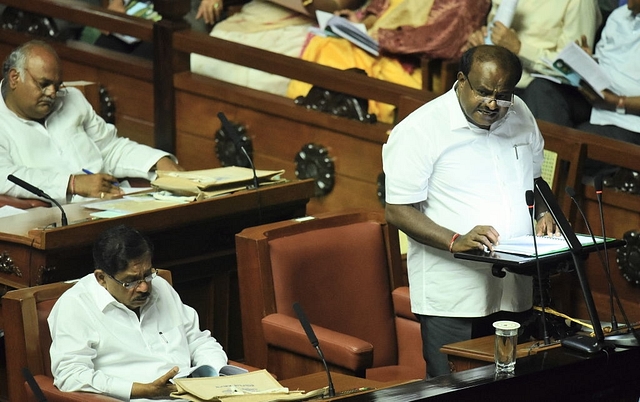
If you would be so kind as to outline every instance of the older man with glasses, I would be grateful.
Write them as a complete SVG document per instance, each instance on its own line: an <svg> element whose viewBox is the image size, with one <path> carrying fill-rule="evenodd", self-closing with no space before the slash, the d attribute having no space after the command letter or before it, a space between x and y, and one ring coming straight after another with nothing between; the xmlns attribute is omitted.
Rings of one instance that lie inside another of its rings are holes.
<svg viewBox="0 0 640 402"><path fill-rule="evenodd" d="M412 310L420 319L423 337L423 347L429 378L449 373L448 357L438 351L443 345L489 334L492 322L501 319L510 319L522 322L531 317L532 297L532 277L509 273L503 278L493 277L490 264L455 259L453 253L475 250L491 252L499 240L531 233L533 229L525 195L541 175L544 142L535 120L522 100L513 94L522 73L522 66L517 56L504 47L483 45L471 49L463 54L456 82L450 91L420 107L395 127L383 149L383 165L386 176L386 218L409 236L408 267ZM549 214L542 214L536 230L541 233L554 234L557 230ZM538 214L545 211L536 204Z"/></svg>
<svg viewBox="0 0 640 402"><path fill-rule="evenodd" d="M87 197L102 198L113 198L121 195L121 189L115 185L116 177L154 178L155 170L182 170L172 155L118 136L115 126L107 123L97 115L79 90L64 87L61 62L54 49L45 42L35 40L26 43L14 50L3 63L0 105L0 194L21 198L32 198L32 194L4 179L11 174L39 188L62 204ZM83 174L87 170L96 174Z"/></svg>
<svg viewBox="0 0 640 402"><path fill-rule="evenodd" d="M55 386L64 391L80 391L104 394L123 400L138 398L169 398L169 394L177 389L168 381L179 372L201 365L208 365L218 372L227 364L227 357L222 347L207 331L200 330L198 316L194 309L183 304L179 296L169 283L157 275L152 263L153 246L147 238L133 228L122 225L109 229L100 235L93 247L94 271L82 278L59 298L48 319L52 338L50 353Z"/></svg>

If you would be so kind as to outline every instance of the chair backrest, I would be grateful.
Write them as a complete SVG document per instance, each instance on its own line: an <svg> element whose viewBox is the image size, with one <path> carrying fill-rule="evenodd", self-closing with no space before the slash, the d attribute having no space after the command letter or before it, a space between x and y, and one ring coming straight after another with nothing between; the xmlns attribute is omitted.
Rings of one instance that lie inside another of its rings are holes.
<svg viewBox="0 0 640 402"><path fill-rule="evenodd" d="M24 380L21 370L27 366L33 375L45 375L52 378L49 350L52 342L47 319L57 299L68 289L73 286L73 282L59 282L10 291L3 296L2 307L5 322L10 323L5 330L5 337L7 368L7 373L9 400L22 401L27 400L23 386ZM158 274L172 284L171 271L165 270L158 270Z"/></svg>
<svg viewBox="0 0 640 402"><path fill-rule="evenodd" d="M392 290L404 284L397 229L387 224L381 211L353 211L321 214L300 220L292 220L245 229L236 238L241 307L246 363L267 368L267 348L260 322L263 317L276 312L294 317L293 302L300 302L311 323L365 340L374 346L374 366L397 364L397 349L393 307L391 295Z"/></svg>

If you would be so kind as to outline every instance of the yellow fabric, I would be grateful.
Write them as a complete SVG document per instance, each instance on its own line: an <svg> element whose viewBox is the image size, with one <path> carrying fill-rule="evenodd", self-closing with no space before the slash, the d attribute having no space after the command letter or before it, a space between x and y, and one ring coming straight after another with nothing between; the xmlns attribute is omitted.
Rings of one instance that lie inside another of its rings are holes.
<svg viewBox="0 0 640 402"><path fill-rule="evenodd" d="M369 34L375 37L378 29L395 29L400 26L406 26L417 27L425 25L432 7L435 0L391 0L388 9L380 16L369 30Z"/></svg>
<svg viewBox="0 0 640 402"><path fill-rule="evenodd" d="M422 88L422 78L420 69L415 69L411 72L406 71L397 60L389 57L374 57L344 39L315 36L310 40L300 57L304 60L339 69L360 68L370 77L417 89ZM369 113L376 115L379 122L393 123L394 118L395 106L375 101L369 99ZM288 87L287 96L293 99L299 96L306 96L312 86L300 81L292 80ZM420 4L420 9L427 8L430 12L431 6L427 7L434 0L392 0L389 8L379 20L383 20L385 15L395 15L394 9L403 2Z"/></svg>

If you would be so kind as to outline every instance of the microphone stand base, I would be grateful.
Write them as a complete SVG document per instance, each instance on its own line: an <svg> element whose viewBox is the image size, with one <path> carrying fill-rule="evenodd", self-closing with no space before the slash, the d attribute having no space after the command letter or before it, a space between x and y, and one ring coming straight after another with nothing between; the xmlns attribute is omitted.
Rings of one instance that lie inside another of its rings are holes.
<svg viewBox="0 0 640 402"><path fill-rule="evenodd" d="M595 340L597 339L588 335L574 335L561 340L561 345L575 350L590 354L595 354L605 350L615 349L615 345L611 343Z"/></svg>

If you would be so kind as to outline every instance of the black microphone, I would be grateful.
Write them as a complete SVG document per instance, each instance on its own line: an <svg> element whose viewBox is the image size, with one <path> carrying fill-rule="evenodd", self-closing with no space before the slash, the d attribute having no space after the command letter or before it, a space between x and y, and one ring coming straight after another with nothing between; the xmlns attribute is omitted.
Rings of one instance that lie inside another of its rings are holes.
<svg viewBox="0 0 640 402"><path fill-rule="evenodd" d="M611 277L607 246L604 222L603 207L602 203L603 181L602 175L597 174L594 179L594 184L599 210L600 219L602 236L604 241L603 246L605 272L609 282L609 290L611 314L611 323L613 331L618 329L618 324L615 315L613 300L613 285Z"/></svg>
<svg viewBox="0 0 640 402"><path fill-rule="evenodd" d="M10 173L7 177L8 180L30 192L38 196L46 199L54 203L61 211L61 225L64 226L68 225L66 213L62 207L57 201L40 189L18 178L11 174Z"/></svg>
<svg viewBox="0 0 640 402"><path fill-rule="evenodd" d="M293 308L308 338L312 345L316 350L323 363L328 379L328 387L329 397L333 397L336 396L335 390L327 363L323 353L319 345L319 342L301 306L298 302L293 303Z"/></svg>
<svg viewBox="0 0 640 402"><path fill-rule="evenodd" d="M525 193L526 202L531 216L531 222L533 233L533 238L537 275L538 289L540 296L540 306L542 311L541 316L543 331L544 344L549 346L550 340L547 328L546 311L544 290L542 284L542 275L537 245L536 230L534 220L534 200L535 198L533 190L527 190Z"/></svg>
<svg viewBox="0 0 640 402"><path fill-rule="evenodd" d="M43 392L37 383L35 379L30 371L28 367L22 367L22 374L31 390L36 398L37 402L48 402Z"/></svg>
<svg viewBox="0 0 640 402"><path fill-rule="evenodd" d="M252 159L249 155L245 148L242 144L241 138L236 129L228 120L223 112L219 112L217 115L222 125L224 131L229 137L232 141L237 150L241 150L244 154L249 162L250 165L253 172L253 186L256 190L258 187L258 180L256 172Z"/></svg>
<svg viewBox="0 0 640 402"><path fill-rule="evenodd" d="M616 290L611 277L610 268L605 250L605 257L602 256L598 248L597 253L605 272L609 287L609 293L611 316L612 330L617 330L618 326L615 314L615 310L613 302L614 298L623 317L625 324L633 337L632 339L621 335L615 335L611 337L607 337L607 340L617 345L624 346L637 346L640 340L640 336L631 325ZM583 219L594 244L596 244L596 240L588 221L579 204L575 198L576 194L573 188L566 187L566 192L575 204ZM601 208L602 180L602 176L597 176L594 181L599 204ZM604 246L603 249L606 250L606 238L604 235L604 224L602 208L600 212L600 217L602 225Z"/></svg>

